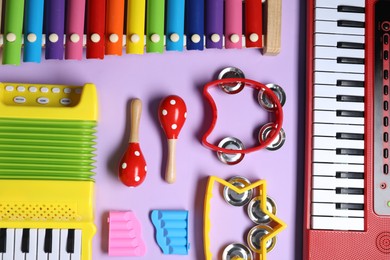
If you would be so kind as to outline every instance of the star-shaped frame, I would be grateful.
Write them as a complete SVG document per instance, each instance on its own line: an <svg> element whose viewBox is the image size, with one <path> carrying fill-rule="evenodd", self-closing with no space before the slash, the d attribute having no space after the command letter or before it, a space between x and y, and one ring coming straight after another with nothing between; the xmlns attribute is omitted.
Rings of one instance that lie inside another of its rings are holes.
<svg viewBox="0 0 390 260"><path fill-rule="evenodd" d="M260 208L262 212L269 216L270 220L273 221L273 229L269 233L262 237L260 244L261 246L259 251L256 251L259 260L266 260L266 255L267 251L266 244L267 241L273 239L279 233L286 228L287 225L280 219L273 214L274 213L268 211L265 203L267 199L266 186L266 180L259 180L243 188L237 187L230 183L225 180L219 178L215 176L210 176L208 180L205 197L204 206L204 251L206 260L212 260L212 254L210 248L210 239L209 235L211 228L211 222L209 216L210 215L211 199L213 195L213 191L214 183L216 182L240 194L253 189L258 189L258 195L261 199Z"/></svg>

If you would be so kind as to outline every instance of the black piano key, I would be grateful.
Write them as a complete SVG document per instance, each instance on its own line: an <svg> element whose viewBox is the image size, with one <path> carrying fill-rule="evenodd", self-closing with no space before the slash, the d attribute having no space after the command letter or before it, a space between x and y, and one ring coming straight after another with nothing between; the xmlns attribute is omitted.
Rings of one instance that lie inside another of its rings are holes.
<svg viewBox="0 0 390 260"><path fill-rule="evenodd" d="M337 80L336 84L337 86L346 87L363 87L365 86L364 81L345 80Z"/></svg>
<svg viewBox="0 0 390 260"><path fill-rule="evenodd" d="M73 229L69 229L68 231L68 235L66 245L66 251L71 254L72 253L74 253L74 248L75 244L74 246L75 240L75 230Z"/></svg>
<svg viewBox="0 0 390 260"><path fill-rule="evenodd" d="M365 45L364 43L348 42L337 42L337 48L354 49L365 49Z"/></svg>
<svg viewBox="0 0 390 260"><path fill-rule="evenodd" d="M364 179L364 173L362 172L336 172L336 178L353 179Z"/></svg>
<svg viewBox="0 0 390 260"><path fill-rule="evenodd" d="M343 155L347 155L360 156L364 155L364 149L360 149L344 148L336 148L336 154Z"/></svg>
<svg viewBox="0 0 390 260"><path fill-rule="evenodd" d="M364 140L364 134L350 133L336 133L336 139L340 139L353 140Z"/></svg>
<svg viewBox="0 0 390 260"><path fill-rule="evenodd" d="M350 203L336 203L336 209L347 210L364 210L364 204Z"/></svg>
<svg viewBox="0 0 390 260"><path fill-rule="evenodd" d="M386 51L388 50L384 51L384 56L383 54L384 60L388 60L388 51Z"/></svg>
<svg viewBox="0 0 390 260"><path fill-rule="evenodd" d="M342 20L338 20L337 23L338 26L341 27L348 27L361 28L365 28L365 23L363 22L358 21Z"/></svg>
<svg viewBox="0 0 390 260"><path fill-rule="evenodd" d="M52 253L52 229L46 229L45 231L44 248L44 252L47 253Z"/></svg>
<svg viewBox="0 0 390 260"><path fill-rule="evenodd" d="M4 253L6 252L6 248L7 240L6 241L7 229L5 228L0 228L0 253Z"/></svg>
<svg viewBox="0 0 390 260"><path fill-rule="evenodd" d="M337 9L339 11L337 12L341 12L358 13L365 13L365 8L363 7L353 6L339 5Z"/></svg>
<svg viewBox="0 0 390 260"><path fill-rule="evenodd" d="M364 60L366 59L362 58L358 58L344 57L343 57L337 57L337 63L346 64L364 64Z"/></svg>
<svg viewBox="0 0 390 260"><path fill-rule="evenodd" d="M364 193L364 189L362 188L343 188L339 187L341 188L336 188L336 194L342 194L359 195L363 195Z"/></svg>
<svg viewBox="0 0 390 260"><path fill-rule="evenodd" d="M337 95L336 98L337 101L344 102L364 102L364 98L363 96L359 96L343 95Z"/></svg>
<svg viewBox="0 0 390 260"><path fill-rule="evenodd" d="M364 117L364 112L362 111L357 111L341 110L337 110L336 113L337 116L342 117Z"/></svg>
<svg viewBox="0 0 390 260"><path fill-rule="evenodd" d="M29 251L29 246L30 234L30 230L28 229L23 229L22 235L22 239L21 250L23 253L28 253Z"/></svg>

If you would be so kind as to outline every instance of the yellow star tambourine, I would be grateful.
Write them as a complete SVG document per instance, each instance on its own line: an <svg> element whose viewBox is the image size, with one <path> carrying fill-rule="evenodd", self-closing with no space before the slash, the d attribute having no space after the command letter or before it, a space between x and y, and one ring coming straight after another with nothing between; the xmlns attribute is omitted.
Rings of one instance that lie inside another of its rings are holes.
<svg viewBox="0 0 390 260"><path fill-rule="evenodd" d="M258 250L251 249L253 252L258 254L258 260L266 260L267 247L266 245L267 241L275 238L278 233L285 229L287 225L280 219L267 209L266 204L261 202L266 202L267 198L266 187L266 180L259 180L247 186L241 188L234 185L224 180L214 176L210 176L208 180L205 197L204 206L204 251L206 260L212 260L212 254L210 248L210 239L209 235L211 228L211 224L209 216L210 212L211 201L214 184L216 182L234 191L239 194L241 194L247 191L257 188L258 190L258 197L260 197L260 209L264 214L268 215L273 222L273 229L268 230L269 232L261 238L260 245L260 249Z"/></svg>

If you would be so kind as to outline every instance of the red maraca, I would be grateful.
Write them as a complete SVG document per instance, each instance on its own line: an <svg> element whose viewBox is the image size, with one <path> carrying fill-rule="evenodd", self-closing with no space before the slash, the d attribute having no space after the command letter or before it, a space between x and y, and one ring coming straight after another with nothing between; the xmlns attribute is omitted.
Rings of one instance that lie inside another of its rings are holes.
<svg viewBox="0 0 390 260"><path fill-rule="evenodd" d="M142 104L140 99L135 99L131 101L130 110L131 117L130 124L130 134L128 147L120 162L119 169L119 177L123 184L130 187L135 187L140 185L144 180L146 176L147 169L146 168L146 162L141 151L139 143L139 127L140 119L142 108Z"/></svg>
<svg viewBox="0 0 390 260"><path fill-rule="evenodd" d="M174 183L176 179L176 166L175 159L176 141L178 137L179 133L183 126L186 119L187 113L187 109L185 103L181 97L175 95L171 95L162 100L159 107L158 114L160 123L163 129L168 140L168 159L166 169L165 180L169 183Z"/></svg>

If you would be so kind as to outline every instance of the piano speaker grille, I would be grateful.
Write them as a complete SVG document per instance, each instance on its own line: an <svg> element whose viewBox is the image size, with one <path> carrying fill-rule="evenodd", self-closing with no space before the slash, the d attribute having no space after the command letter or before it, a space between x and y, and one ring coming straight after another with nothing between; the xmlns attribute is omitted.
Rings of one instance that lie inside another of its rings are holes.
<svg viewBox="0 0 390 260"><path fill-rule="evenodd" d="M77 212L75 204L67 203L41 203L29 204L14 202L8 202L4 203L0 203L0 221L14 220L35 221L39 220L56 221L69 221L78 219Z"/></svg>

